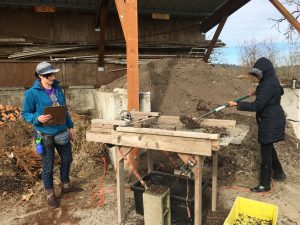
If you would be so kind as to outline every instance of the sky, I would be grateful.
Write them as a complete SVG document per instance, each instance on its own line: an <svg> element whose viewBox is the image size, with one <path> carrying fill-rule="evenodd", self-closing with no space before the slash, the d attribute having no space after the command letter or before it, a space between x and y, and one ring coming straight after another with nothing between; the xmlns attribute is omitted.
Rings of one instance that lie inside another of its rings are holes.
<svg viewBox="0 0 300 225"><path fill-rule="evenodd" d="M250 41L251 39L260 40L264 40L272 38L279 50L283 52L287 50L288 43L283 34L284 28L289 23L285 22L280 25L280 29L281 33L274 27L275 22L270 20L270 18L274 19L278 19L282 17L282 14L267 0L252 0L237 11L228 18L222 31L219 37L226 45L226 47L222 49L224 59L226 63L231 64L240 64L239 55L239 50L241 45L246 41ZM216 29L215 27L207 33L206 38L211 40L213 36ZM288 6L284 5L290 11L292 10ZM281 4L284 1L280 0Z"/></svg>

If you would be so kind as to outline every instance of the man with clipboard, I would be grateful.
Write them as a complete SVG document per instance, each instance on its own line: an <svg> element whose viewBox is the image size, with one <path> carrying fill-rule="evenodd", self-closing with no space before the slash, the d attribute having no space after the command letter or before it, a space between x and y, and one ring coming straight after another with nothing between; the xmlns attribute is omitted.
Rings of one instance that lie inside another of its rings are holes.
<svg viewBox="0 0 300 225"><path fill-rule="evenodd" d="M53 173L55 149L56 149L61 159L60 175L61 185L61 193L67 193L73 191L78 191L79 189L70 185L69 171L73 159L70 140L72 140L74 136L73 122L67 110L64 95L58 81L55 78L55 73L59 72L59 69L54 68L49 62L42 62L37 65L35 75L36 79L32 87L25 92L24 99L24 107L22 113L23 118L34 126L34 138L42 141L43 149L38 151L41 155L43 166L42 176L45 190L45 195L48 205L52 208L57 208L59 205L55 195L53 181Z"/></svg>

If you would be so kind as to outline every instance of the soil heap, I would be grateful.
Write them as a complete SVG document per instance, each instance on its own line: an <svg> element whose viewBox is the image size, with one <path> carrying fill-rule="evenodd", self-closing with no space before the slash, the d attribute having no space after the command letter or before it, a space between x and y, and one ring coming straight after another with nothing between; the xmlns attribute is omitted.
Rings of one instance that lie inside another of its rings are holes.
<svg viewBox="0 0 300 225"><path fill-rule="evenodd" d="M151 92L151 111L158 111L165 115L172 115L177 116L181 113L195 113L198 111L206 111L219 105L247 94L253 89L252 85L236 78L239 71L231 72L222 68L217 68L205 63L200 59L164 59L160 60L155 60L140 66L139 86L141 92ZM111 91L115 88L127 88L126 75L107 85L104 89Z"/></svg>

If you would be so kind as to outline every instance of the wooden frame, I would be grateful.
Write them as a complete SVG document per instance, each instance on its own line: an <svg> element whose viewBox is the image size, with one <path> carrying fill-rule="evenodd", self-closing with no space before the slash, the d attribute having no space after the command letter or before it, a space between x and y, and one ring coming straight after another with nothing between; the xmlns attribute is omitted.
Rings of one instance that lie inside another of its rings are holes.
<svg viewBox="0 0 300 225"><path fill-rule="evenodd" d="M219 134L209 134L184 131L175 131L145 128L123 127L117 127L116 130L111 129L111 134L94 131L92 130L87 133L87 140L91 141L108 143L116 145L115 151L117 156L116 175L117 179L118 223L121 224L125 219L125 200L124 177L124 159L121 155L127 155L132 149L137 147L140 148L151 149L147 151L147 160L148 172L153 171L153 163L151 157L151 152L157 150L162 150L166 151L177 152L184 162L188 159L189 155L193 155L197 162L197 163L193 169L195 183L194 222L195 225L202 225L202 169L205 156L213 156L212 183L212 210L215 211L217 203L217 169L218 151ZM114 124L114 122L108 121L109 125ZM107 128L103 124L102 127ZM229 121L225 121L226 124Z"/></svg>

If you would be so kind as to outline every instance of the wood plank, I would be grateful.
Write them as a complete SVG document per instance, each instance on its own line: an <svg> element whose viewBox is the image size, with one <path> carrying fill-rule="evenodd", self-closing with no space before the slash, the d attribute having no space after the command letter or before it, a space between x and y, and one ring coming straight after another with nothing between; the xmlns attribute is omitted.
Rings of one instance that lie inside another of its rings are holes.
<svg viewBox="0 0 300 225"><path fill-rule="evenodd" d="M95 142L108 143L112 143L112 141L111 134L98 132L93 132L90 130L86 132L86 140L89 141Z"/></svg>
<svg viewBox="0 0 300 225"><path fill-rule="evenodd" d="M149 118L145 118L140 120L136 120L136 121L131 123L131 124L140 123L152 123L157 121L157 117L151 117Z"/></svg>
<svg viewBox="0 0 300 225"><path fill-rule="evenodd" d="M117 131L126 132L140 134L150 134L167 136L182 137L194 138L205 139L214 140L218 140L220 136L219 134L213 134L196 132L182 131L175 131L158 129L148 128L144 128L124 127L119 127L116 129Z"/></svg>
<svg viewBox="0 0 300 225"><path fill-rule="evenodd" d="M125 126L129 125L132 122L128 121L118 120L113 120L97 119L92 119L91 122L91 124L108 124L112 125Z"/></svg>
<svg viewBox="0 0 300 225"><path fill-rule="evenodd" d="M135 111L131 111L130 113L133 117L138 116L144 116L157 117L161 115L161 113L159 112L147 112Z"/></svg>
<svg viewBox="0 0 300 225"><path fill-rule="evenodd" d="M181 123L178 116L160 116L158 119L158 123L161 124L172 124Z"/></svg>
<svg viewBox="0 0 300 225"><path fill-rule="evenodd" d="M156 150L162 150L183 153L203 155L210 156L212 149L212 141L207 139L191 138L183 137L179 137L160 135L147 134L127 133L129 132L112 131L112 144L126 146L142 148Z"/></svg>
<svg viewBox="0 0 300 225"><path fill-rule="evenodd" d="M118 146L115 147L116 154L115 154L118 158L116 165L116 170L117 188L117 199L118 217L118 224L121 224L125 219L125 194L124 175L124 160L119 154L120 147Z"/></svg>
<svg viewBox="0 0 300 225"><path fill-rule="evenodd" d="M115 129L113 128L117 126L116 125L110 124L104 124L96 123L92 123L91 126L91 128L106 128Z"/></svg>
<svg viewBox="0 0 300 225"><path fill-rule="evenodd" d="M234 120L228 120L212 119L206 119L202 120L200 124L203 126L219 127L223 127L227 128L231 127L235 127L236 123L236 121Z"/></svg>
<svg viewBox="0 0 300 225"><path fill-rule="evenodd" d="M202 225L202 171L204 159L204 157L199 156L195 156L197 163L194 167L194 171L196 171L194 175L194 192L195 196L194 207L194 224L197 225Z"/></svg>
<svg viewBox="0 0 300 225"><path fill-rule="evenodd" d="M212 211L216 211L217 207L217 184L218 166L218 152L213 152L212 157Z"/></svg>
<svg viewBox="0 0 300 225"><path fill-rule="evenodd" d="M91 128L90 131L93 132L110 133L111 133L112 129L110 128Z"/></svg>

